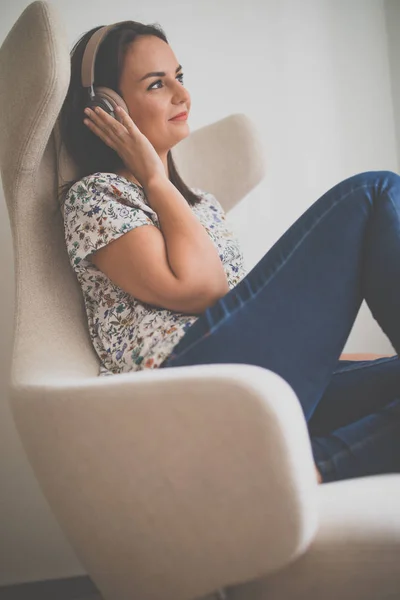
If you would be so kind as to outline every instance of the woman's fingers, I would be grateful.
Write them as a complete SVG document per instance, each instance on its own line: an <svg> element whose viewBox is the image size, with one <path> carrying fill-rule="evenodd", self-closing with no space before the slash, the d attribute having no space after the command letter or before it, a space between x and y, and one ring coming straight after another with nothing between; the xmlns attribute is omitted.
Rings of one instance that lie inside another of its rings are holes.
<svg viewBox="0 0 400 600"><path fill-rule="evenodd" d="M135 128L137 129L136 125L132 119L123 107L119 106L118 106L116 110L121 123L125 126L129 133L135 130Z"/></svg>
<svg viewBox="0 0 400 600"><path fill-rule="evenodd" d="M95 134L104 142L108 145L113 149L115 149L114 147L114 143L110 136L96 123L92 117L90 118L88 117L84 119L84 124Z"/></svg>
<svg viewBox="0 0 400 600"><path fill-rule="evenodd" d="M116 139L127 133L126 129L123 124L122 124L107 113L100 107L96 107L94 110L88 109L84 109L91 111L88 113L86 113L95 124L103 131L108 135L112 137L114 135Z"/></svg>
<svg viewBox="0 0 400 600"><path fill-rule="evenodd" d="M90 130L94 133L105 143L120 155L122 159L127 149L129 140L134 143L140 138L141 134L138 128L125 109L119 107L116 111L117 119L112 117L100 107L95 107L94 111L88 108L84 111L89 119L83 120Z"/></svg>
<svg viewBox="0 0 400 600"><path fill-rule="evenodd" d="M128 132L124 125L112 117L100 107L96 107L95 110L85 109L86 115L90 117L90 122L86 123L90 129L104 141L108 145L113 149L118 151L118 146L120 145L121 141Z"/></svg>

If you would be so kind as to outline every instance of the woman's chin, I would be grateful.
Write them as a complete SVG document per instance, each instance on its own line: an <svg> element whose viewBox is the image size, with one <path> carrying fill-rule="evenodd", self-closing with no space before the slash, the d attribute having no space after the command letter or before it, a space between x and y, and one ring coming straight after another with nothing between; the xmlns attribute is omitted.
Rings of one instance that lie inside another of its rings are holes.
<svg viewBox="0 0 400 600"><path fill-rule="evenodd" d="M177 129L175 136L171 136L174 141L174 145L178 143L190 135L190 130L188 125L179 128L179 130Z"/></svg>

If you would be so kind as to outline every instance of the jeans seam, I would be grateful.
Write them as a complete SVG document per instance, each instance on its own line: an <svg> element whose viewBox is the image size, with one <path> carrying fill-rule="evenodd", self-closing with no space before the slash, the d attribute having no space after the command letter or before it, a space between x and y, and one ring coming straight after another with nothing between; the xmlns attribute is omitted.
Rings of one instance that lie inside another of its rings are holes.
<svg viewBox="0 0 400 600"><path fill-rule="evenodd" d="M341 370L334 371L333 374L341 375L351 371L372 367L379 362L379 364L385 362L389 362L394 360L398 360L399 356L397 355L390 357L385 357L374 359L370 361L357 361L360 363Z"/></svg>
<svg viewBox="0 0 400 600"><path fill-rule="evenodd" d="M395 422L391 421L387 425L372 433L366 438L364 438L353 445L347 445L352 451L361 448L374 438L379 437L382 433L387 431L399 425ZM336 453L330 456L327 460L318 462L318 465L321 465L323 469L328 468L329 470L329 465L334 466L334 460L339 459L345 456L348 452L348 450L341 450ZM335 437L339 439L337 435L334 432L328 435Z"/></svg>
<svg viewBox="0 0 400 600"><path fill-rule="evenodd" d="M372 184L367 184L355 188L351 190L343 196L336 202L330 206L328 210L324 212L312 226L304 235L288 256L285 259L271 276L248 300L253 300L258 294L277 274L287 262L294 252L312 232L315 228L335 207L349 196L360 189L369 188ZM201 340L210 335L215 331L231 316L240 310L241 306L234 308L227 316L225 316L213 327L200 338L192 343L185 349L177 355L173 357L183 357L190 350L198 344ZM371 187L375 187L375 183Z"/></svg>

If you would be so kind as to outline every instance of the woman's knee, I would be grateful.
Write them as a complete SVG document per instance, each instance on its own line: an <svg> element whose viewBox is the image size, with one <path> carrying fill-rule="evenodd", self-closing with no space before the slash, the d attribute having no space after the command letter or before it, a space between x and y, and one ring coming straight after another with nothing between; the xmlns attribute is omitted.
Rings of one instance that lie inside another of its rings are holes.
<svg viewBox="0 0 400 600"><path fill-rule="evenodd" d="M386 193L390 194L393 201L397 201L400 205L400 175L394 171L386 170L377 170L359 173L349 178L343 182L350 186L350 191L354 191L359 188L362 187L368 188L376 193L377 199Z"/></svg>
<svg viewBox="0 0 400 600"><path fill-rule="evenodd" d="M377 178L375 188L376 194L376 199L380 201L389 197L391 202L400 208L400 175L393 171L377 171Z"/></svg>

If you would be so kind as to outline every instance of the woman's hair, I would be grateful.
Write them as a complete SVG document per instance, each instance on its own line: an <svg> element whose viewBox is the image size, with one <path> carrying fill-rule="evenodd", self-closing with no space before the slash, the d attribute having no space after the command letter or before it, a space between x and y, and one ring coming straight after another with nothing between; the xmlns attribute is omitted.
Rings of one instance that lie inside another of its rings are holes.
<svg viewBox="0 0 400 600"><path fill-rule="evenodd" d="M101 26L92 29L84 34L76 43L71 52L71 76L68 91L60 112L59 121L61 139L69 155L73 160L78 170L79 174L75 180L70 181L59 187L59 200L64 201L69 188L83 177L98 172L113 172L125 166L117 153L106 144L83 123L84 111L88 98L88 90L82 86L81 73L82 58L87 44L90 38ZM140 36L149 35L157 36L168 44L167 38L159 24L148 25L133 21L125 21L109 32L100 45L96 56L94 76L95 86L104 86L110 88L122 96L119 86L125 56L130 44ZM170 180L192 206L202 200L182 181L169 149L167 156L168 175Z"/></svg>

